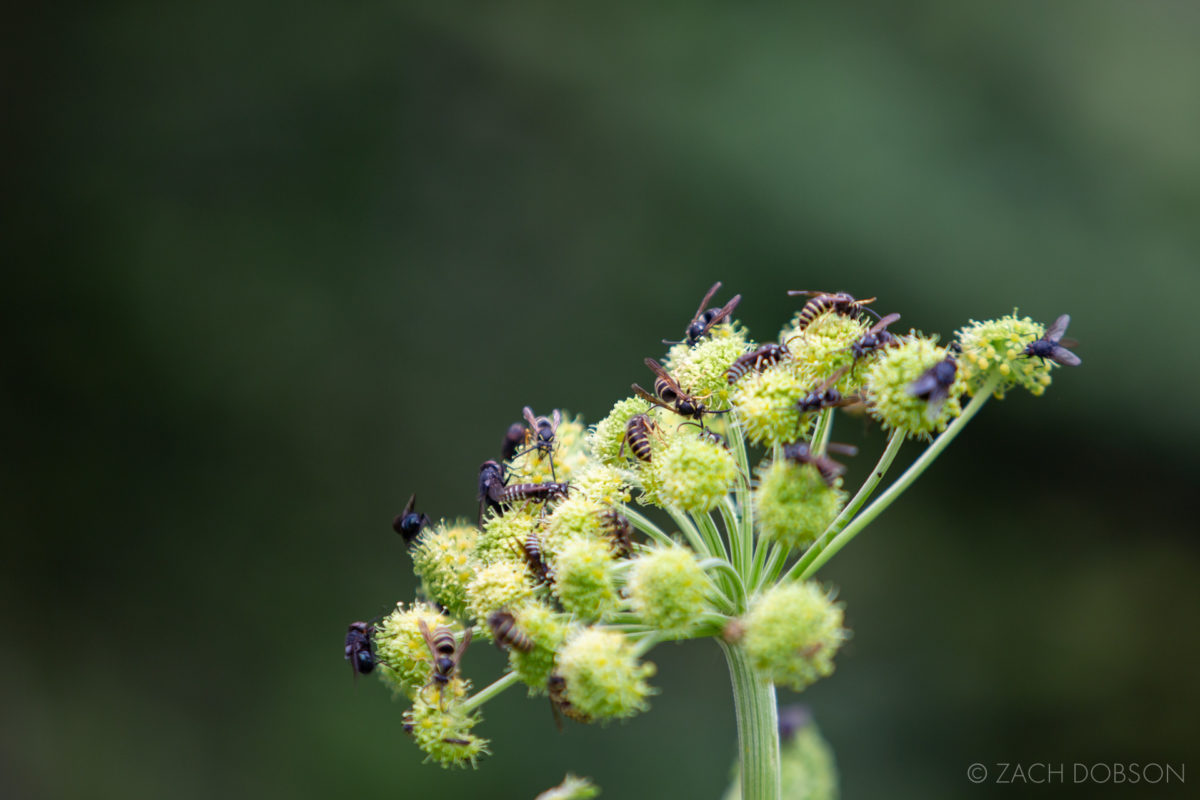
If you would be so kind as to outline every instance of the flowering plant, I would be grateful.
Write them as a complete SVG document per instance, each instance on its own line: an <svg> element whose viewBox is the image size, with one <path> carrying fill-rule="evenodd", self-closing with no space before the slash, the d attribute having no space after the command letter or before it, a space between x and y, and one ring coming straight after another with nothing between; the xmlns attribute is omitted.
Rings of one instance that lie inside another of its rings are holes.
<svg viewBox="0 0 1200 800"><path fill-rule="evenodd" d="M1016 385L1041 395L1057 365L1080 363L1062 338L1069 318L1062 316L1048 328L1018 315L967 324L947 347L932 336L888 331L900 315L878 316L867 304L843 293L794 292L810 297L772 343L757 344L733 317L740 295L721 307L705 308L721 284L708 292L681 341L672 345L661 362L645 359L655 380L653 393L638 385L592 428L559 412L539 418L529 409L504 440L503 463L487 460L480 469L478 520L429 522L409 506L395 526L410 542L423 599L397 608L377 624L355 623L346 642L356 672L374 672L411 703L404 726L431 760L443 766L475 765L490 744L475 732L485 702L519 683L533 696L546 695L561 716L580 723L608 722L647 710L656 667L643 659L656 645L671 640L710 638L723 650L730 672L740 737L739 779L729 794L757 800L800 792L798 780L833 791L833 774L816 779L792 761L822 745L781 748L775 685L801 690L830 673L845 637L842 605L812 575L902 494L988 401ZM866 414L889 432L888 442L862 485L852 493L844 487L842 456L857 450L830 441L837 412ZM472 637L490 639L509 652L509 670L477 692L458 668ZM931 442L910 467L868 504L907 439ZM831 758L805 759L831 774ZM581 795L593 790L586 782L571 778Z"/></svg>

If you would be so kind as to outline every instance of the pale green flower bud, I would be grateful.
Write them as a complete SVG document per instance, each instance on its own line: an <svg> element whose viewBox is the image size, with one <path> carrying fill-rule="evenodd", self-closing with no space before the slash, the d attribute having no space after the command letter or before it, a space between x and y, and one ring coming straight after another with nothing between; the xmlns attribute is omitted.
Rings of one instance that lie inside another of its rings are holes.
<svg viewBox="0 0 1200 800"><path fill-rule="evenodd" d="M839 514L847 496L836 484L832 487L826 484L815 466L811 464L798 464L784 457L772 462L761 475L753 494L755 513L762 538L775 541L790 549L798 549L806 546L818 537Z"/></svg>
<svg viewBox="0 0 1200 800"><path fill-rule="evenodd" d="M1042 395L1051 382L1052 362L1024 355L1025 348L1045 334L1044 326L1028 317L1018 318L1014 309L1013 314L998 319L981 322L972 321L958 332L958 340L962 350L959 365L970 393L975 394L994 373L1003 376L1003 380L994 391L995 396L1002 397L1006 390L1015 385L1021 385L1036 396Z"/></svg>
<svg viewBox="0 0 1200 800"><path fill-rule="evenodd" d="M714 508L733 486L738 474L736 462L728 450L718 444L695 437L679 435L673 438L668 446L656 455L648 470L653 476L653 481L647 481L647 489L653 488L660 502L672 505L687 511L705 512Z"/></svg>
<svg viewBox="0 0 1200 800"><path fill-rule="evenodd" d="M629 641L621 633L587 627L571 638L562 649L559 659L559 674L565 679L568 700L580 714L599 720L629 717L648 708L647 697L655 692L644 680L655 672L654 664L639 662Z"/></svg>
<svg viewBox="0 0 1200 800"><path fill-rule="evenodd" d="M886 428L904 431L909 436L928 437L932 432L944 430L949 421L961 413L959 398L967 389L960 370L955 373L955 379L944 400L935 405L913 393L914 384L949 355L947 349L936 346L934 339L913 336L907 339L897 346L886 349L882 356L867 368L863 387L870 414L880 420Z"/></svg>
<svg viewBox="0 0 1200 800"><path fill-rule="evenodd" d="M685 632L696 624L708 607L706 599L710 586L708 579L692 551L681 546L653 550L640 556L635 561L626 586L634 612L647 624L668 632Z"/></svg>
<svg viewBox="0 0 1200 800"><path fill-rule="evenodd" d="M801 416L796 404L809 390L790 364L783 364L760 372L747 375L735 384L731 393L731 401L748 439L753 443L778 444L795 440L802 433Z"/></svg>
<svg viewBox="0 0 1200 800"><path fill-rule="evenodd" d="M588 778L580 778L568 773L561 784L538 795L534 800L587 800L598 795L601 791Z"/></svg>
<svg viewBox="0 0 1200 800"><path fill-rule="evenodd" d="M621 455L626 428L629 419L638 414L645 413L651 408L651 404L640 397L630 397L615 404L609 414L595 426L588 438L589 449L595 458L605 465L614 466L623 466L628 456L628 447L624 448L627 455Z"/></svg>
<svg viewBox="0 0 1200 800"><path fill-rule="evenodd" d="M834 669L833 658L847 634L842 628L843 612L816 583L807 582L775 585L759 598L742 621L742 643L757 670L774 683L800 691L821 677L829 676Z"/></svg>
<svg viewBox="0 0 1200 800"><path fill-rule="evenodd" d="M433 657L426 641L420 630L420 621L424 621L429 631L433 631L442 626L450 627L461 635L461 628L458 623L425 604L415 604L408 608L399 603L397 608L375 626L374 639L375 651L380 663L377 671L385 681L390 682L395 688L411 697L420 689L429 683L432 672Z"/></svg>
<svg viewBox="0 0 1200 800"><path fill-rule="evenodd" d="M479 757L490 752L487 748L488 740L475 735L469 731L480 719L479 714L463 714L454 703L448 705L433 691L428 700L419 695L415 700L413 708L404 713L404 727L414 738L421 749L427 754L428 758L445 768L470 766L475 767Z"/></svg>
<svg viewBox="0 0 1200 800"><path fill-rule="evenodd" d="M703 339L694 346L678 344L671 347L664 366L685 391L701 399L707 407L720 409L728 403L729 385L725 374L731 363L748 350L745 332L729 326L717 326L712 337Z"/></svg>
<svg viewBox="0 0 1200 800"><path fill-rule="evenodd" d="M559 599L564 610L584 620L604 619L617 609L618 598L615 584L615 564L609 543L598 538L590 539L577 538L568 541L561 547L554 561L554 593Z"/></svg>
<svg viewBox="0 0 1200 800"><path fill-rule="evenodd" d="M526 653L512 647L509 652L509 659L515 673L529 688L529 695L545 694L548 680L554 669L558 650L569 633L570 625L567 617L540 603L528 603L514 612L516 624L520 630L535 646Z"/></svg>
<svg viewBox="0 0 1200 800"><path fill-rule="evenodd" d="M470 616L477 620L486 620L491 613L502 608L516 607L533 598L534 592L525 565L512 562L498 562L479 569L467 586L467 602ZM485 635L491 635L485 628Z"/></svg>
<svg viewBox="0 0 1200 800"><path fill-rule="evenodd" d="M555 555L569 541L576 539L601 540L604 536L604 529L601 516L606 510L606 506L577 493L558 504L546 519L545 530L542 540L544 549Z"/></svg>
<svg viewBox="0 0 1200 800"><path fill-rule="evenodd" d="M424 529L411 550L416 575L421 578L426 596L443 606L455 616L466 616L466 586L478 565L474 558L479 532L474 526L460 522L450 525L443 522L436 527Z"/></svg>

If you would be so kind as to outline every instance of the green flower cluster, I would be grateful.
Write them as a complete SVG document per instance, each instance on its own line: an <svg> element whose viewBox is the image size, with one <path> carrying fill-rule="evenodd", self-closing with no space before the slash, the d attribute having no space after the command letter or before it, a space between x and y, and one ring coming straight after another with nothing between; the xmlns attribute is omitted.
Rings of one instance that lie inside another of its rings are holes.
<svg viewBox="0 0 1200 800"><path fill-rule="evenodd" d="M648 709L655 666L642 657L661 641L718 637L734 674L753 672L751 681L734 680L736 700L748 726L760 726L761 697L752 702L743 695L785 686L799 691L833 671L835 657L846 636L842 607L809 576L894 501L990 397L1017 383L1039 395L1049 383L1052 360L1037 356L1055 346L1067 318L1048 329L1017 315L965 326L948 348L932 337L889 330L899 315L884 317L848 295L814 293L781 330L777 343L756 343L732 316L739 299L696 313L683 340L633 374L635 396L619 399L593 428L560 411L513 425L506 440L508 461L481 466L478 522L442 521L424 527L410 547L422 597L372 625L372 651L351 662L357 672L373 671L411 704L404 726L430 760L445 766L474 766L490 744L474 733L484 703L516 682L549 699L560 716L582 723L624 719ZM878 422L891 438L854 495L843 489L849 467L839 460L857 448L830 441L840 411ZM508 672L476 693L466 675L471 636L492 641L508 652ZM927 452L879 498L867 504L904 441L935 437ZM805 745L807 757L820 758L820 747ZM825 796L819 786L803 796Z"/></svg>

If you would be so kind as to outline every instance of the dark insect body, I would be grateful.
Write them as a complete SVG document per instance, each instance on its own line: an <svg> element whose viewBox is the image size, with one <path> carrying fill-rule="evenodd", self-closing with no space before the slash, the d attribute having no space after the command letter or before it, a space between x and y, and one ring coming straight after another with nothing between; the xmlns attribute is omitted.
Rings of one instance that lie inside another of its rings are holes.
<svg viewBox="0 0 1200 800"><path fill-rule="evenodd" d="M909 394L927 403L926 414L929 419L935 418L948 398L956 377L957 368L956 353L956 345L952 345L951 350L943 360L936 363L906 387Z"/></svg>
<svg viewBox="0 0 1200 800"><path fill-rule="evenodd" d="M752 351L737 358L726 371L727 382L732 385L750 372L761 372L769 367L779 363L789 357L789 351L783 346L773 343L767 343Z"/></svg>
<svg viewBox="0 0 1200 800"><path fill-rule="evenodd" d="M637 384L631 385L634 392L647 401L687 418L699 421L706 414L717 414L726 412L710 411L696 398L684 391L670 374L654 359L646 358L645 363L656 375L654 396Z"/></svg>
<svg viewBox="0 0 1200 800"><path fill-rule="evenodd" d="M858 396L843 396L834 386L839 379L848 371L849 367L844 367L815 389L799 399L796 404L800 414L815 412L823 409L850 405L859 401Z"/></svg>
<svg viewBox="0 0 1200 800"><path fill-rule="evenodd" d="M706 310L705 307L720 288L722 284L718 281L711 287L703 298L695 314L685 331L684 340L677 342L663 340L663 344L677 344L686 343L693 346L709 333L714 326L728 318L740 301L741 295L735 295L727 304L719 308L713 307Z"/></svg>
<svg viewBox="0 0 1200 800"><path fill-rule="evenodd" d="M553 582L552 570L543 553L541 542L536 530L531 530L521 544L521 554L534 578L539 585L546 585Z"/></svg>
<svg viewBox="0 0 1200 800"><path fill-rule="evenodd" d="M431 632L424 619L418 619L418 626L433 658L433 671L428 685L437 685L440 689L449 684L457 672L460 661L472 638L471 628L466 629L461 643L457 642L453 630L446 626L439 626Z"/></svg>
<svg viewBox="0 0 1200 800"><path fill-rule="evenodd" d="M900 314L892 313L882 318L850 347L853 356L856 361L870 353L897 344L898 338L885 329L890 325L900 319Z"/></svg>
<svg viewBox="0 0 1200 800"><path fill-rule="evenodd" d="M511 612L502 609L494 612L489 616L487 621L493 635L494 640L498 647L508 647L523 653L529 653L534 647L534 643L528 636L517 627L515 617Z"/></svg>
<svg viewBox="0 0 1200 800"><path fill-rule="evenodd" d="M627 518L615 509L611 509L601 514L601 520L605 531L611 539L614 552L620 557L631 555L633 548L633 526Z"/></svg>
<svg viewBox="0 0 1200 800"><path fill-rule="evenodd" d="M408 545L412 544L423 528L431 524L428 515L414 511L416 499L414 494L407 503L402 513L394 518L392 525L394 531L401 536Z"/></svg>
<svg viewBox="0 0 1200 800"><path fill-rule="evenodd" d="M802 309L797 320L797 331L803 331L821 314L831 311L842 316L857 318L863 309L877 317L878 315L865 305L874 301L875 297L863 300L858 300L848 293L842 292L829 293L811 290L788 290L788 296L806 295L811 297Z"/></svg>
<svg viewBox="0 0 1200 800"><path fill-rule="evenodd" d="M837 478L845 472L846 466L825 455L816 455L812 453L809 443L798 441L785 446L783 450L783 457L798 464L811 464L816 468L822 479L827 485L832 486ZM829 443L826 447L827 451L853 456L857 453L857 447L835 443Z"/></svg>
<svg viewBox="0 0 1200 800"><path fill-rule="evenodd" d="M514 422L507 431L503 440L501 450L501 461L506 462L514 458L519 451L525 444L527 440L527 430L524 424L518 422Z"/></svg>
<svg viewBox="0 0 1200 800"><path fill-rule="evenodd" d="M798 733L812 723L812 716L808 706L801 704L779 706L778 713L778 728L781 741L786 743L793 739Z"/></svg>
<svg viewBox="0 0 1200 800"><path fill-rule="evenodd" d="M592 718L575 707L567 697L567 687L565 678L555 674L548 679L547 690L555 715L556 723L561 731L562 727L560 714L578 722L586 724L591 722Z"/></svg>
<svg viewBox="0 0 1200 800"><path fill-rule="evenodd" d="M619 455L623 456L624 446L628 444L634 457L641 461L650 463L652 454L650 436L655 427L655 422L645 413L635 415L628 420L619 451Z"/></svg>
<svg viewBox="0 0 1200 800"><path fill-rule="evenodd" d="M553 481L557 480L554 466L553 455L556 432L561 422L561 413L558 409L554 409L552 418L535 416L531 408L527 406L523 408L523 414L533 438L533 444L526 450L514 454L521 455L526 452L536 451L549 459Z"/></svg>
<svg viewBox="0 0 1200 800"><path fill-rule="evenodd" d="M569 490L569 483L549 482L506 485L503 476L503 468L497 462L490 460L483 463L480 468L479 479L480 523L486 510L495 510L497 514L502 514L504 510L503 506L523 501L546 502L567 497Z"/></svg>
<svg viewBox="0 0 1200 800"><path fill-rule="evenodd" d="M1023 350L1023 355L1052 361L1062 366L1077 366L1081 364L1081 359L1066 347L1077 344L1071 340L1062 339L1070 322L1070 316L1065 314L1057 318L1047 329L1043 337L1032 342Z"/></svg>
<svg viewBox="0 0 1200 800"><path fill-rule="evenodd" d="M374 651L373 638L374 626L366 622L359 621L350 624L345 639L345 659L350 662L355 678L360 674L364 675L369 674L373 671L377 663Z"/></svg>

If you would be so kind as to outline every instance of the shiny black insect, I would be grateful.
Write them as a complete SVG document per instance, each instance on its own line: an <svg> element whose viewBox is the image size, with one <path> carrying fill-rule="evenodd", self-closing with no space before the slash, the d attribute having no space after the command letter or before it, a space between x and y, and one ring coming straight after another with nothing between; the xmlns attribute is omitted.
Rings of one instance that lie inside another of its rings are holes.
<svg viewBox="0 0 1200 800"><path fill-rule="evenodd" d="M416 501L414 494L407 503L402 513L395 517L392 524L393 530L402 537L407 544L411 545L424 527L430 524L430 518L423 513L419 513L414 510Z"/></svg>
<svg viewBox="0 0 1200 800"><path fill-rule="evenodd" d="M511 612L502 609L494 612L489 616L487 621L493 635L494 640L498 647L508 647L523 653L529 653L534 647L534 642L522 631L516 625L516 618Z"/></svg>
<svg viewBox="0 0 1200 800"><path fill-rule="evenodd" d="M604 529L611 539L613 549L619 558L631 555L633 548L633 536L634 528L628 519L614 508L602 513L601 519Z"/></svg>
<svg viewBox="0 0 1200 800"><path fill-rule="evenodd" d="M560 714L581 723L590 723L592 718L587 714L575 707L567 697L567 686L565 678L553 673L547 681L547 689L554 713L556 724L561 731L562 727Z"/></svg>
<svg viewBox="0 0 1200 800"><path fill-rule="evenodd" d="M728 318L740 301L741 295L735 295L727 304L719 308L713 307L706 310L705 307L722 285L719 281L711 287L703 298L694 316L685 331L685 339L679 342L663 340L663 344L680 344L685 342L690 345L695 345L717 324Z"/></svg>
<svg viewBox="0 0 1200 800"><path fill-rule="evenodd" d="M523 501L544 502L567 497L569 490L569 483L548 482L505 485L502 466L493 460L483 462L480 468L479 479L480 523L486 510L495 510L498 515L503 513L503 506Z"/></svg>
<svg viewBox="0 0 1200 800"><path fill-rule="evenodd" d="M783 456L797 464L811 464L816 468L822 479L827 485L832 486L837 478L845 472L846 466L825 455L814 455L808 442L797 441L784 446ZM829 443L826 447L827 451L852 456L859 452L855 446L835 443Z"/></svg>
<svg viewBox="0 0 1200 800"><path fill-rule="evenodd" d="M652 455L650 437L656 426L653 420L646 414L636 414L627 421L618 455L623 456L624 447L627 443L636 459L649 463Z"/></svg>
<svg viewBox="0 0 1200 800"><path fill-rule="evenodd" d="M886 330L889 325L900 319L900 314L892 313L882 318L850 347L853 357L857 360L870 353L883 348L895 345L898 341L896 337Z"/></svg>
<svg viewBox="0 0 1200 800"><path fill-rule="evenodd" d="M707 410L700 400L685 392L668 372L653 358L645 358L645 364L656 374L655 389L656 395L651 394L637 384L631 385L634 392L644 399L679 415L700 421L705 414L713 414L726 413Z"/></svg>
<svg viewBox="0 0 1200 800"><path fill-rule="evenodd" d="M796 404L798 409L801 414L819 411L823 409L850 405L860 401L857 396L844 396L834 387L837 381L848 371L849 367L843 367L818 387L799 399Z"/></svg>
<svg viewBox="0 0 1200 800"><path fill-rule="evenodd" d="M789 357L789 351L783 346L773 343L768 343L762 345L758 348L737 358L726 371L726 377L729 384L733 384L750 372L760 372L771 366L779 363Z"/></svg>
<svg viewBox="0 0 1200 800"><path fill-rule="evenodd" d="M461 643L457 642L453 630L446 626L439 626L431 632L424 619L418 619L419 629L433 657L433 671L428 685L436 685L441 688L449 684L455 675L462 657L472 638L471 627L465 630Z"/></svg>
<svg viewBox="0 0 1200 800"><path fill-rule="evenodd" d="M797 330L802 331L806 328L819 316L829 310L843 316L858 317L860 311L864 310L877 317L879 316L865 305L874 301L875 297L863 300L858 300L848 293L842 292L829 293L816 290L788 290L788 296L810 296L797 319Z"/></svg>
<svg viewBox="0 0 1200 800"><path fill-rule="evenodd" d="M359 621L350 624L345 639L345 659L350 662L355 678L360 674L364 675L369 674L374 670L377 663L374 651L373 639L374 627L371 623Z"/></svg>
<svg viewBox="0 0 1200 800"><path fill-rule="evenodd" d="M507 431L503 440L501 450L501 461L506 462L513 459L527 440L527 429L524 424L518 422L514 422Z"/></svg>
<svg viewBox="0 0 1200 800"><path fill-rule="evenodd" d="M937 416L948 397L956 377L957 365L956 356L962 349L955 343L950 346L950 351L944 359L936 363L906 387L909 394L927 403L926 414L931 420Z"/></svg>
<svg viewBox="0 0 1200 800"><path fill-rule="evenodd" d="M1062 366L1077 366L1081 364L1081 359L1067 348L1078 344L1072 340L1064 340L1063 337L1070 321L1070 316L1065 314L1057 318L1047 329L1043 337L1032 342L1023 350L1023 355L1052 361Z"/></svg>

